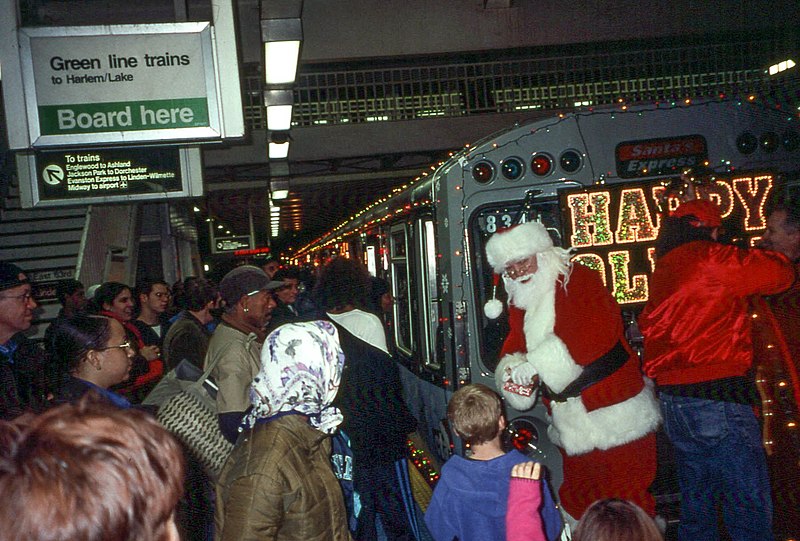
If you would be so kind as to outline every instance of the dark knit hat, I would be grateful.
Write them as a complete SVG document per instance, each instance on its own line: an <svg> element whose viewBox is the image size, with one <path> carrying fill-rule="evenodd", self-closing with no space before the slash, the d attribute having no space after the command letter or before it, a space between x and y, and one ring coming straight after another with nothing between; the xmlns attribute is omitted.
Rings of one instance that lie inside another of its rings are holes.
<svg viewBox="0 0 800 541"><path fill-rule="evenodd" d="M11 263L0 261L0 290L5 290L24 284L29 283L29 281L23 270Z"/></svg>
<svg viewBox="0 0 800 541"><path fill-rule="evenodd" d="M281 287L285 284L280 281L270 281L264 271L257 267L249 265L244 265L236 268L227 273L222 279L219 285L219 291L222 298L229 306L235 305L243 296L253 294L263 290L274 290Z"/></svg>

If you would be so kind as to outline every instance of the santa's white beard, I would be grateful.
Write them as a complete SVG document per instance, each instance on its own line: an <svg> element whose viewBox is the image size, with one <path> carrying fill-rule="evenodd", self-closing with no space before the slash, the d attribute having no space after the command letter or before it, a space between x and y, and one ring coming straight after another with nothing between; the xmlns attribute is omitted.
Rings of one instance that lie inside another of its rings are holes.
<svg viewBox="0 0 800 541"><path fill-rule="evenodd" d="M543 299L553 299L551 294L554 290L559 273L558 268L546 259L539 257L539 269L533 274L515 279L505 278L504 283L510 302L519 308L529 312L538 309ZM552 305L548 309L553 310Z"/></svg>

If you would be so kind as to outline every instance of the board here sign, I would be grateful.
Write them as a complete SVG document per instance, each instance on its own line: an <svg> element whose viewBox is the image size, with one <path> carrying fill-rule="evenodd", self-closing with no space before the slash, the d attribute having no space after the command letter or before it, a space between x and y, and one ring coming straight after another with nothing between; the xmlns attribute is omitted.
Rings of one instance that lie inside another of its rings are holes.
<svg viewBox="0 0 800 541"><path fill-rule="evenodd" d="M206 22L190 23L70 27L24 28L18 30L31 145L35 148L47 146L221 138L219 107L217 96L211 26Z"/></svg>

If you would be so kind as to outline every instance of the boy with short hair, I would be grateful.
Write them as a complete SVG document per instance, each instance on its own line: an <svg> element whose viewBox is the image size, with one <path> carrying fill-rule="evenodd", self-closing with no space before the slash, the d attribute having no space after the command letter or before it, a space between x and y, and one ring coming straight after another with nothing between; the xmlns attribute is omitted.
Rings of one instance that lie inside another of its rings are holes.
<svg viewBox="0 0 800 541"><path fill-rule="evenodd" d="M456 391L449 401L447 413L451 425L457 434L469 444L472 451L470 459L455 455L445 463L424 520L436 541L506 541L505 523L511 470L516 464L528 461L528 457L515 450L505 453L502 448L501 435L506 423L499 395L483 384L470 384ZM543 482L543 504L540 511L548 541L558 539L562 525L560 513L556 508L547 483Z"/></svg>

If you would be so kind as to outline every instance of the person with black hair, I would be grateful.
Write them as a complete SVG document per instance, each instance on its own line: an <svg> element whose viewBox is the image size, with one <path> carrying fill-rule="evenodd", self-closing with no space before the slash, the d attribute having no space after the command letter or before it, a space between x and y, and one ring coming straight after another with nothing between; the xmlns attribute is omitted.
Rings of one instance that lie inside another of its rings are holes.
<svg viewBox="0 0 800 541"><path fill-rule="evenodd" d="M62 306L55 320L53 320L47 328L44 335L44 341L45 345L50 343L53 328L59 321L73 316L85 310L88 301L85 295L85 290L84 286L80 281L73 279L66 279L58 282L56 286L56 297Z"/></svg>
<svg viewBox="0 0 800 541"><path fill-rule="evenodd" d="M132 405L126 398L108 389L129 379L134 355L134 346L130 341L121 322L109 317L79 314L59 321L53 328L50 345L50 354L53 361L62 370L64 384L55 397L57 403L74 402L90 391L95 391L105 400L118 407L128 408Z"/></svg>
<svg viewBox="0 0 800 541"><path fill-rule="evenodd" d="M758 397L752 372L751 318L748 309L748 296L775 294L788 288L794 280L793 266L783 254L765 250L748 250L716 242L721 217L719 207L708 200L696 199L681 203L677 210L663 220L656 248L657 262L650 284L650 297L639 319L645 345L644 372L656 383L667 435L673 447L681 496L681 518L678 534L680 541L718 539L716 504L721 501L724 521L731 538L739 540L772 540L772 499L760 427L753 410Z"/></svg>
<svg viewBox="0 0 800 541"><path fill-rule="evenodd" d="M145 279L137 284L135 290L135 298L138 314L131 322L139 330L145 345L161 348L165 332L164 328L167 321L165 313L170 301L171 293L168 284L162 280Z"/></svg>
<svg viewBox="0 0 800 541"><path fill-rule="evenodd" d="M56 286L56 296L62 307L59 313L59 317L72 317L85 309L87 302L84 285L80 281L73 279L66 279L58 282Z"/></svg>
<svg viewBox="0 0 800 541"><path fill-rule="evenodd" d="M406 490L409 486L406 453L407 435L416 429L416 421L403 400L399 368L387 352L385 333L377 316L364 310L370 285L368 271L359 261L340 257L332 260L323 268L314 290L320 306L337 326L346 361L340 389L334 404L342 410L344 417L341 429L350 439L354 462L353 482L361 502L361 510L354 538L358 541L371 541L378 538L376 526L379 519L389 541L411 541L418 526L412 495Z"/></svg>
<svg viewBox="0 0 800 541"><path fill-rule="evenodd" d="M159 346L145 344L144 340L138 328L131 323L134 311L134 304L133 295L129 286L121 283L112 281L103 283L96 291L92 302L100 315L112 318L120 322L125 329L136 353L130 380L116 390L134 402L138 402L145 397L163 375L163 363L159 357L160 351Z"/></svg>
<svg viewBox="0 0 800 541"><path fill-rule="evenodd" d="M272 312L271 318L267 327L267 333L271 332L281 325L286 323L300 321L302 318L295 304L300 290L300 275L298 270L294 268L285 268L277 271L271 279L284 284L273 292L276 305Z"/></svg>
<svg viewBox="0 0 800 541"><path fill-rule="evenodd" d="M185 359L201 369L212 333L208 328L208 324L213 320L212 310L216 308L220 301L220 296L216 285L209 280L197 278L187 282L182 289L182 304L184 308L171 325L163 341L162 356L166 365L166 370L172 370L181 360Z"/></svg>
<svg viewBox="0 0 800 541"><path fill-rule="evenodd" d="M320 306L331 320L344 327L358 338L388 353L385 331L378 316L368 311L368 303L367 299L371 289L370 276L364 264L352 259L340 257L331 260L324 268L315 287L315 294Z"/></svg>

